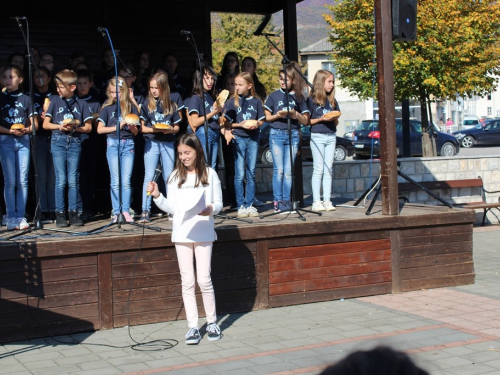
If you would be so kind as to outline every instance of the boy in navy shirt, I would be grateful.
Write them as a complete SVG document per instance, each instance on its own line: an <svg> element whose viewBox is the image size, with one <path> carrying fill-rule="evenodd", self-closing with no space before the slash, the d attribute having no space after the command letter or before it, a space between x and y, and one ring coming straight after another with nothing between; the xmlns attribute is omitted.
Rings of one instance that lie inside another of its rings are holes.
<svg viewBox="0 0 500 375"><path fill-rule="evenodd" d="M56 177L56 227L68 227L65 215L65 189L68 184L68 198L69 220L70 224L80 226L84 224L78 216L77 204L79 185L79 167L81 152L81 134L89 133L92 127L91 122L93 118L91 109L85 101L76 97L74 93L76 89L77 76L74 71L66 69L56 74L55 79L59 96L54 96L45 115L43 129L52 130L51 147Z"/></svg>
<svg viewBox="0 0 500 375"><path fill-rule="evenodd" d="M81 144L82 150L79 170L80 174L80 183L77 210L80 218L84 221L94 218L94 214L92 210L93 196L95 185L96 168L97 164L99 145L99 136L97 133L97 123L96 119L100 111L100 104L97 89L94 94L91 90L93 83L92 73L89 70L84 69L76 71L77 76L76 93L77 97L88 103L93 116L91 133L81 135Z"/></svg>

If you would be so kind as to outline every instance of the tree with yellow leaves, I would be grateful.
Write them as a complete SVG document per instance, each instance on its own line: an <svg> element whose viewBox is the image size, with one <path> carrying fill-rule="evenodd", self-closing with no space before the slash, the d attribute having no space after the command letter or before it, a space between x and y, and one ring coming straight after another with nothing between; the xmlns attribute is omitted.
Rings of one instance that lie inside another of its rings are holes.
<svg viewBox="0 0 500 375"><path fill-rule="evenodd" d="M253 57L257 62L257 74L262 84L266 87L266 91L270 92L279 87L278 79L278 71L282 68L281 61L281 56L268 42L263 36L254 36L253 33L261 23L262 19L261 15L238 14L228 13L214 13L211 18L212 30L212 46L213 64L215 69L219 74L225 54L230 51L234 51L238 54L241 68L241 60L247 56ZM281 31L271 23L266 28L266 32L278 34ZM282 47L282 40L276 40L278 46Z"/></svg>
<svg viewBox="0 0 500 375"><path fill-rule="evenodd" d="M426 106L431 97L454 99L456 95L469 98L474 95L483 96L495 90L498 84L500 71L500 3L496 0L419 0L417 10L417 42L393 43L395 95L396 100L416 99L421 103L422 115L424 156L436 155L431 146ZM352 93L364 99L372 97L373 87L374 55L374 0L345 0L333 6L328 6L331 13L323 15L331 31L330 40L333 45L332 59L341 78L343 85Z"/></svg>

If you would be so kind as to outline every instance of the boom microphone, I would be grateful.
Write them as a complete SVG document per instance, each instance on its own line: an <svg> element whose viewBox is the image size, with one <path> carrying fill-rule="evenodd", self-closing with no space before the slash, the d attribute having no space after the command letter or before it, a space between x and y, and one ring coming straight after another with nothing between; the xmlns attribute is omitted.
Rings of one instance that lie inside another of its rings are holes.
<svg viewBox="0 0 500 375"><path fill-rule="evenodd" d="M97 30L100 34L101 32L101 34L104 38L106 35L106 29L102 27L98 27Z"/></svg>
<svg viewBox="0 0 500 375"><path fill-rule="evenodd" d="M260 36L265 28L267 26L271 19L271 14L266 14L263 19L261 23L258 27L254 33L255 36Z"/></svg>
<svg viewBox="0 0 500 375"><path fill-rule="evenodd" d="M27 18L25 17L11 17L11 19L16 20L24 20Z"/></svg>
<svg viewBox="0 0 500 375"><path fill-rule="evenodd" d="M185 36L191 35L191 32L190 31L182 30L180 31L181 35L187 35Z"/></svg>

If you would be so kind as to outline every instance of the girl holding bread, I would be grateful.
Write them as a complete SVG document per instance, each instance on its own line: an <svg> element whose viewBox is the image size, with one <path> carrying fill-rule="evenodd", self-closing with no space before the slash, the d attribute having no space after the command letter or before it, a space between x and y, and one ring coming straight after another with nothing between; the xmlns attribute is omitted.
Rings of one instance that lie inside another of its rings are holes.
<svg viewBox="0 0 500 375"><path fill-rule="evenodd" d="M25 218L25 210L28 194L28 176L30 160L30 140L28 134L32 132L34 125L38 129L36 114L30 98L20 91L23 80L23 72L17 65L6 65L2 70L1 77L6 90L0 93L0 155L5 184L4 191L7 219L7 230L23 229L30 228Z"/></svg>
<svg viewBox="0 0 500 375"><path fill-rule="evenodd" d="M147 189L154 199L155 203L160 209L173 215L172 240L175 246L181 276L182 294L189 330L185 336L185 344L198 344L201 339L199 328L197 302L195 292L195 284L197 280L201 293L206 316L207 325L206 330L209 342L221 339L221 331L217 324L215 296L211 278L211 262L213 242L217 238L214 229L214 215L218 214L222 208L222 194L220 181L215 170L207 166L201 144L198 138L193 133L181 135L178 140L176 165L175 169L168 178L168 195L166 199L159 191L156 182L149 182ZM196 276L195 271L194 262L196 262Z"/></svg>
<svg viewBox="0 0 500 375"><path fill-rule="evenodd" d="M157 166L160 159L162 164L165 181L172 171L175 163L175 135L179 130L179 124L181 120L178 107L171 99L167 73L159 72L153 75L149 82L149 95L145 102L141 108L141 129L145 139L144 154L144 159L145 173L142 192L142 211L140 222L150 222L150 216L151 200L148 198L146 190L148 184L153 178Z"/></svg>
<svg viewBox="0 0 500 375"><path fill-rule="evenodd" d="M292 62L293 66L289 64L285 70L280 70L279 75L279 80L281 88L270 94L266 100L264 107L265 109L266 121L271 122L269 141L273 159L273 180L274 212L290 212L292 209L291 199L292 177L291 169L297 153L299 142L299 130L300 124L304 125L307 124L309 117L309 111L306 104L306 99L304 95L306 91L306 84L304 79L296 72L301 70L296 62ZM287 115L290 116L291 136L289 139L288 122ZM293 160L290 160L290 147L292 151ZM288 89L288 98L285 90Z"/></svg>
<svg viewBox="0 0 500 375"><path fill-rule="evenodd" d="M234 184L238 209L238 217L258 216L257 209L252 206L255 195L255 172L260 136L260 132L259 127L262 126L265 117L262 102L255 93L254 82L251 74L247 72L242 72L235 77L235 88L236 92L233 98L229 99L224 108L226 128L233 128L232 133L227 131L228 141L232 138L232 144L234 157L235 171ZM243 182L246 181L246 190Z"/></svg>
<svg viewBox="0 0 500 375"><path fill-rule="evenodd" d="M311 125L311 139L310 143L313 159L312 188L313 200L312 211L333 211L335 208L330 200L333 174L333 163L335 154L336 142L336 128L340 114L340 109L335 97L335 89L334 77L332 73L326 70L319 70L315 75L313 82L313 87L307 100L307 104L311 115L308 125ZM320 194L321 185L323 190L323 201Z"/></svg>
<svg viewBox="0 0 500 375"><path fill-rule="evenodd" d="M97 130L98 134L107 134L107 150L106 154L110 171L111 181L110 185L113 214L112 222L116 222L121 211L126 222L130 223L134 221L129 212L132 192L131 181L135 152L133 137L138 134L139 118L136 107L132 104L129 94L129 89L124 79L120 77L115 77L109 80L107 88L107 99L103 105L101 111L97 120L98 124ZM118 158L120 160L121 172L121 187L119 176ZM117 127L120 127L119 138L118 140ZM119 91L118 96L116 91L117 83ZM121 203L120 200L120 190L121 188Z"/></svg>
<svg viewBox="0 0 500 375"><path fill-rule="evenodd" d="M226 100L220 99L216 100L215 79L215 74L212 68L205 65L200 70L196 70L193 75L193 86L192 95L189 100L188 111L190 125L199 139L203 148L209 166L215 170L217 166L218 148L220 133L219 114ZM205 133L205 115L208 123L208 134ZM208 151L206 148L206 136L208 139ZM228 93L226 89L222 91L226 94L226 99Z"/></svg>

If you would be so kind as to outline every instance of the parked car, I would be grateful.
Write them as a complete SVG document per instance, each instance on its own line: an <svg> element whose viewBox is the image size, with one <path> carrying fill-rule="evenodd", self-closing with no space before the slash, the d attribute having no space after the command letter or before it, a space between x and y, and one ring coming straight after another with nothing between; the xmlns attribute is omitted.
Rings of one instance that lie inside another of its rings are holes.
<svg viewBox="0 0 500 375"><path fill-rule="evenodd" d="M268 165L273 163L272 156L269 146L269 137L270 129L269 123L265 123L261 128L260 137L260 142L257 159L263 163ZM351 140L346 139L342 137L337 136L336 139L335 161L340 161L345 160L347 156L352 156L354 153L354 146ZM310 139L311 135L309 126L301 126L302 140L302 158L306 160L312 160L312 154L310 146Z"/></svg>
<svg viewBox="0 0 500 375"><path fill-rule="evenodd" d="M464 148L468 148L479 145L500 145L500 119L492 119L486 121L481 125L476 126L475 128L454 132L453 134Z"/></svg>
<svg viewBox="0 0 500 375"><path fill-rule="evenodd" d="M355 153L356 157L363 158L369 157L372 153L372 143L373 145L373 155L380 156L380 141L379 120L363 120L354 133L354 139ZM447 156L451 156L455 155L459 152L460 146L456 138L452 135L440 132L438 127L433 124L434 128L433 136L436 142L436 147L438 155ZM417 120L410 120L410 152L411 156L419 156L423 154L422 149L422 137L421 122ZM396 119L396 133L397 155L401 156L403 152L403 145L402 118Z"/></svg>
<svg viewBox="0 0 500 375"><path fill-rule="evenodd" d="M478 117L474 116L465 116L463 120L463 122L460 128L462 130L472 129L478 127L476 126L480 124L480 121Z"/></svg>

